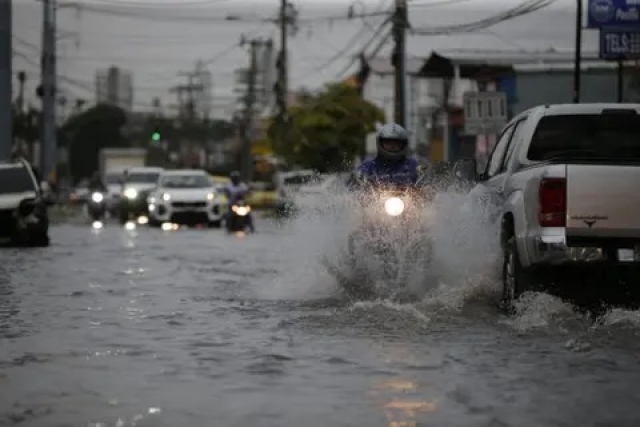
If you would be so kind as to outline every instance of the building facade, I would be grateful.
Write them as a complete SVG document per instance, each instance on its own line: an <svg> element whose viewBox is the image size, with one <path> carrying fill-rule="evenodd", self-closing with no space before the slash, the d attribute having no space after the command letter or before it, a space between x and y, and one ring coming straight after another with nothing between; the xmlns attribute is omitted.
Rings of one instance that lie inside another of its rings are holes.
<svg viewBox="0 0 640 427"><path fill-rule="evenodd" d="M444 78L423 77L421 70L427 59L411 58L407 64L407 128L411 136L411 147L418 153L424 153L425 158L432 161L454 161L459 158L474 155L482 161L491 149L495 135L477 136L464 134L463 94L468 91L477 91L479 86L476 80L460 77L460 68L473 64L477 65L511 67L510 73L494 77L488 81L486 90L498 90L506 93L510 117L536 105L573 102L573 56L571 52L544 52L539 54L518 53L482 55L473 57L457 54L447 55L454 67L454 76L447 94ZM581 102L617 102L617 91L618 81L617 64L598 60L594 54L585 54L582 63L581 86ZM384 110L387 121L394 120L394 80L393 69L387 57L370 61L371 73L364 86L363 94L366 99ZM626 63L623 75L624 102L640 102L640 67ZM368 135L367 150L369 154L375 153L375 134ZM440 114L433 114L442 109L447 110Z"/></svg>
<svg viewBox="0 0 640 427"><path fill-rule="evenodd" d="M101 103L119 107L128 112L133 111L133 78L131 73L125 70L113 66L106 69L96 71L95 79L96 103Z"/></svg>

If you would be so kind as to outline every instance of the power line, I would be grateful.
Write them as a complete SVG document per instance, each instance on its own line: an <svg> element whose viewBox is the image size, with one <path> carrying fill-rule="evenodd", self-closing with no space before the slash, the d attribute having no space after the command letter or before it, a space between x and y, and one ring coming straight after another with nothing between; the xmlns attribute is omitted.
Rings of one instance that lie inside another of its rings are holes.
<svg viewBox="0 0 640 427"><path fill-rule="evenodd" d="M317 74L323 71L345 56L353 47L353 45L370 29L365 25L350 39L345 44L345 46L333 55L326 61L319 65L316 65L304 71L305 76L304 80ZM364 49L376 39L382 29L388 24L389 20L387 18L379 27L371 38L366 43Z"/></svg>
<svg viewBox="0 0 640 427"><path fill-rule="evenodd" d="M440 35L458 33L465 33L474 32L494 26L500 23L536 12L553 4L557 0L524 0L519 5L498 14L479 20L464 24L453 25L424 28L410 28L409 31L415 35Z"/></svg>

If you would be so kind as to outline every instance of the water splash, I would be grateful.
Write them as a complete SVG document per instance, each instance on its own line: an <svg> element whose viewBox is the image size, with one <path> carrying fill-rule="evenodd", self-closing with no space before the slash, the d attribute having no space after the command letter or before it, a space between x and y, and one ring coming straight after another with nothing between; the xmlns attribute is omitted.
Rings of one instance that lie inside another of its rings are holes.
<svg viewBox="0 0 640 427"><path fill-rule="evenodd" d="M428 319L436 311L461 311L477 302L495 312L501 296L500 268L501 258L496 226L489 221L485 205L471 203L466 193L451 186L437 194L431 206L431 213L422 217L420 221L430 221L428 237L417 235L418 239L429 239L433 249L428 263L415 263L407 275L404 285L413 298L403 299L401 294L390 292L398 283L385 281L375 275L376 269L375 260L368 259L363 263L374 273L364 285L380 291L366 303L355 300L353 306L362 309L378 307L384 300L386 309L404 311L409 307L413 313L424 313ZM352 272L346 256L349 233L356 228L360 220L360 209L352 196L344 193L317 193L310 195L301 195L295 200L299 211L295 217L283 223L282 228L286 236L277 248L280 257L289 259L289 267L284 276L279 276L271 286L263 289L263 296L271 298L296 299L324 298L339 295L344 291L336 275L348 276ZM499 322L521 333L538 330L573 331L616 326L640 327L640 311L611 310L596 321L559 298L543 293L525 293L516 304L516 314L511 317L500 317ZM404 251L398 250L401 260Z"/></svg>
<svg viewBox="0 0 640 427"><path fill-rule="evenodd" d="M348 238L351 232L357 228L361 219L361 209L352 196L344 193L319 193L298 196L295 201L298 211L296 217L284 223L283 229L287 234L287 241L280 249L285 250L294 265L288 271L286 277L279 278L276 288L279 295L291 297L291 293L303 298L322 289L325 294L342 292L345 280L350 280L373 291L372 296L406 301L406 294L410 294L414 301L426 298L440 300L448 307L458 306L476 295L483 295L495 287L496 262L498 251L492 230L483 219L487 217L481 209L469 205L468 199L463 192L452 189L438 193L431 206L422 211L416 220L418 224L417 230L427 230L426 234L415 233L409 242L399 240L393 249L400 268L395 277L385 278L379 261L368 253L356 251L357 272L347 257ZM410 251L411 243L418 247L429 247L431 251ZM405 292L396 292L401 286Z"/></svg>

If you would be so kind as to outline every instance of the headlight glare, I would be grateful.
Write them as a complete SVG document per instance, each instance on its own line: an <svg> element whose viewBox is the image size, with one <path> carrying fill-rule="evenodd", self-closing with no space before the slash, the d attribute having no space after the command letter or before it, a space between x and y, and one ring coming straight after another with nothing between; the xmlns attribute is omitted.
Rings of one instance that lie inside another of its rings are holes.
<svg viewBox="0 0 640 427"><path fill-rule="evenodd" d="M124 192L125 197L129 199L136 199L138 196L138 191L135 189L131 188L127 188Z"/></svg>
<svg viewBox="0 0 640 427"><path fill-rule="evenodd" d="M386 213L391 216L397 216L403 213L405 209L405 205L403 201L399 198L395 197L392 197L384 201L384 208Z"/></svg>

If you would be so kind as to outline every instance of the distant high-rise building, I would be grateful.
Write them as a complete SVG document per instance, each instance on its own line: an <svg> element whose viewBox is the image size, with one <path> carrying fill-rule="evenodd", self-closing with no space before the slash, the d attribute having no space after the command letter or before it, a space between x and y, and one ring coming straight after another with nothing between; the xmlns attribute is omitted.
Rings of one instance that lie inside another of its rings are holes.
<svg viewBox="0 0 640 427"><path fill-rule="evenodd" d="M194 81L192 82L200 88L194 91L194 108L196 115L197 115L203 118L210 118L212 110L212 76L210 72L202 61L197 61L193 75Z"/></svg>
<svg viewBox="0 0 640 427"><path fill-rule="evenodd" d="M128 71L113 66L106 69L98 70L95 77L96 103L102 103L119 107L126 111L131 111L133 108L133 81L132 74Z"/></svg>

